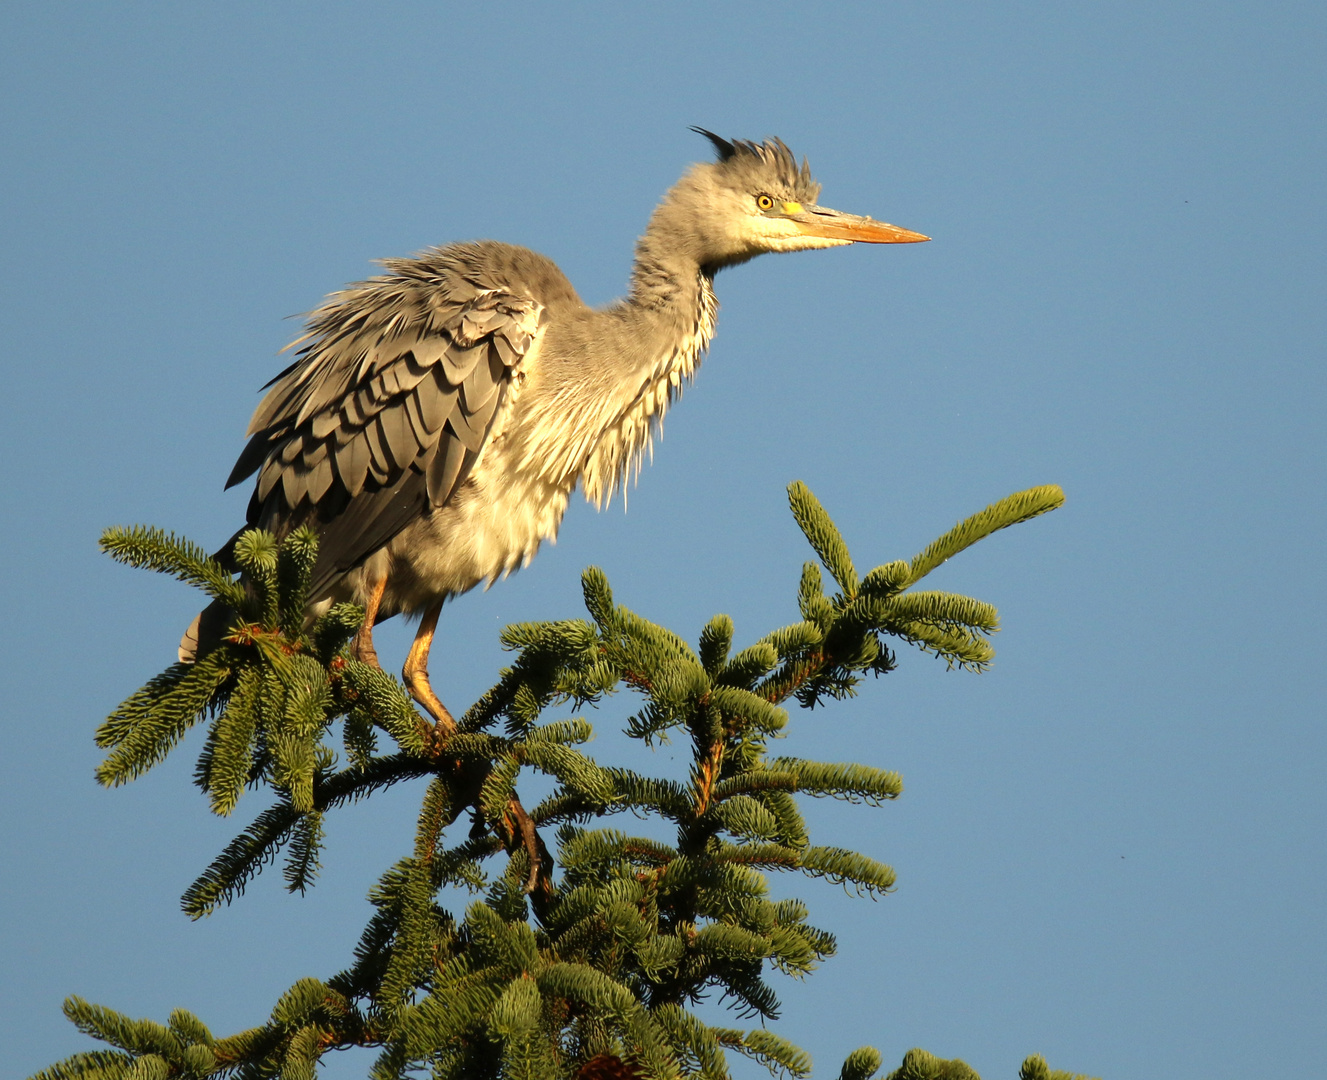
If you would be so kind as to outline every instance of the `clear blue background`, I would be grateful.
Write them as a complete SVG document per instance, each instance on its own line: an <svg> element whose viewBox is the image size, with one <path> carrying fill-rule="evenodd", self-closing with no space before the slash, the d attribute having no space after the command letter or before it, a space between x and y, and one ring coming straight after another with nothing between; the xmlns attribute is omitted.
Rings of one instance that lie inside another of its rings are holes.
<svg viewBox="0 0 1327 1080"><path fill-rule="evenodd" d="M276 354L324 293L371 272L370 260L464 237L518 241L554 257L590 303L621 293L634 239L663 190L707 149L688 124L747 139L778 134L811 160L829 204L927 232L933 244L768 257L719 276L720 334L624 514L573 506L557 545L511 581L448 607L433 667L445 700L464 706L495 677L498 628L513 619L577 615L580 568L603 565L623 603L693 638L714 611L732 613L743 642L796 618L793 589L807 551L783 504L786 482L804 478L838 520L862 568L913 554L958 518L1031 484L1062 483L1069 503L1055 514L996 536L935 573L932 582L996 602L1005 620L992 673L965 676L915 652L852 703L795 717L788 751L900 769L908 790L884 810L815 805L814 826L897 867L898 892L875 904L818 883L796 884L842 953L806 984L785 984L782 1032L807 1047L826 1079L854 1046L877 1045L891 1068L910 1045L964 1058L987 1077L1012 1077L1025 1053L1113 1079L1315 1074L1327 1050L1323 843L1324 209L1327 10L1319 3L516 4L6 4L0 12L0 340L4 340L0 806L0 1033L8 1075L22 1076L88 1044L58 1014L68 992L158 1020L182 1004L224 1033L257 1023L291 981L340 969L367 917L366 889L409 844L418 789L400 789L333 817L322 883L302 900L265 874L239 903L196 925L178 912L177 895L262 803L246 799L234 821L213 820L189 783L192 750L124 790L95 787L93 726L163 665L199 602L188 588L116 566L95 551L109 523L155 523L216 545L240 522L248 492L220 490ZM618 754L624 697L599 713L601 759ZM370 1055L343 1053L326 1076L362 1076ZM378 647L399 664L409 629L390 625Z"/></svg>

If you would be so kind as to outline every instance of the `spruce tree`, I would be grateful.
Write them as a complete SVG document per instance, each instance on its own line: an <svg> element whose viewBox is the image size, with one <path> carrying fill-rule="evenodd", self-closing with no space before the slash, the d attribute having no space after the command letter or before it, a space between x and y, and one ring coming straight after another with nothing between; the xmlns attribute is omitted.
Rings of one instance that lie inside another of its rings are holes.
<svg viewBox="0 0 1327 1080"><path fill-rule="evenodd" d="M727 1080L735 1054L792 1078L809 1076L810 1058L773 1028L780 1007L771 975L804 976L836 951L834 935L811 924L804 903L769 899L768 875L776 870L829 879L871 896L894 889L891 868L847 847L813 843L798 807L798 794L877 806L901 795L900 775L862 763L831 764L770 753L789 721L788 702L806 709L853 694L864 677L893 671L898 641L975 672L990 665L997 610L975 598L914 588L932 569L993 532L1056 508L1064 497L1053 485L1011 495L957 525L910 561L889 561L860 576L832 519L803 483L788 488L792 512L818 559L804 564L796 594L801 619L735 650L733 620L717 614L701 629L696 645L617 604L604 573L592 568L581 578L588 617L508 626L501 641L515 656L493 686L454 725L425 722L396 678L352 659L346 648L365 613L345 603L310 623L304 612L318 538L301 529L282 540L251 530L236 544L237 578L188 541L154 528L109 529L101 547L119 562L168 573L225 602L235 614L223 643L195 663L172 665L127 699L98 729L100 784L126 784L163 760L197 723L209 725L193 778L215 814L232 815L247 790L268 787L275 798L204 870L181 898L184 911L196 920L237 898L256 874L281 857L287 889L301 893L314 883L328 814L405 779L427 778L412 849L385 871L370 896L375 911L343 972L296 980L257 1026L220 1038L184 1009L158 1024L70 997L63 1007L71 1022L109 1048L76 1053L32 1080L163 1080L168 1077L312 1080L323 1056L345 1047L375 1047L374 1080L425 1074L449 1080ZM546 716L559 707L599 706L624 689L631 695L625 734L651 745L678 739L691 749L686 776L653 776L596 761L581 749L594 732L588 719ZM977 1076L966 1064L913 1049L884 1080L955 1080ZM753 1026L719 1027L701 1020L693 1006L712 990ZM864 1046L847 1055L839 1080L879 1077L882 1055ZM551 779L552 792L533 808L522 805L517 782L527 768ZM671 842L635 835L606 819L625 816L665 823ZM1021 1080L1071 1080L1034 1054L1021 1067ZM459 887L473 898L461 914L440 906L440 890Z"/></svg>

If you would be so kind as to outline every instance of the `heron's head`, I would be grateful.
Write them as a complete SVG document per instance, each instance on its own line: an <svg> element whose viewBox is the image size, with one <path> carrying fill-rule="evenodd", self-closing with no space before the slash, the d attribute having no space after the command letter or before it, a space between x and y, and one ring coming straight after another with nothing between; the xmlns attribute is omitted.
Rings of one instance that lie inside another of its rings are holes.
<svg viewBox="0 0 1327 1080"><path fill-rule="evenodd" d="M805 159L800 166L787 146L777 138L759 144L741 140L729 141L701 128L694 128L713 143L718 160L694 166L667 195L656 214L656 222L675 244L685 246L701 265L714 270L748 260L758 254L839 246L856 242L877 243L904 243L926 241L927 236L865 217L833 210L818 204L820 185L813 179Z"/></svg>

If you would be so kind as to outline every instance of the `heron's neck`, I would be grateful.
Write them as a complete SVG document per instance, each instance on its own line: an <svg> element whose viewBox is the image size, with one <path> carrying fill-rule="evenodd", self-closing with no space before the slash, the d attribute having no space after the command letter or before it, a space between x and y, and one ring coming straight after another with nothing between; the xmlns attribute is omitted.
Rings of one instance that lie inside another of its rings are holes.
<svg viewBox="0 0 1327 1080"><path fill-rule="evenodd" d="M671 385L674 393L682 378L690 378L708 346L716 325L717 303L713 289L713 272L693 256L685 237L669 227L668 215L660 210L637 245L629 291L624 306L641 331L638 340L654 354L646 359L650 373L646 378Z"/></svg>
<svg viewBox="0 0 1327 1080"><path fill-rule="evenodd" d="M703 265L696 253L698 247L684 220L680 220L668 199L652 217L644 236L637 243L629 291L623 306L629 321L636 324L636 340L643 351L644 394L651 382L667 389L666 399L657 412L660 417L684 380L692 377L713 335L718 306L713 289L713 270Z"/></svg>
<svg viewBox="0 0 1327 1080"><path fill-rule="evenodd" d="M702 292L709 291L714 269L702 267L698 241L689 225L688 216L675 200L675 192L670 192L652 216L646 231L637 243L628 299L630 304L642 310L662 313L672 310L689 313L694 311Z"/></svg>
<svg viewBox="0 0 1327 1080"><path fill-rule="evenodd" d="M587 499L602 508L618 488L625 494L628 480L634 479L660 428L664 414L685 383L692 378L714 332L717 309L711 274L657 227L659 213L638 245L628 296L605 312L616 347L608 353L598 381L602 392L593 395L595 407L582 413L588 452L577 456L576 463Z"/></svg>
<svg viewBox="0 0 1327 1080"><path fill-rule="evenodd" d="M691 259L660 255L650 250L643 239L638 246L630 282L628 301L632 306L644 311L662 314L671 312L686 313L693 311L703 291L711 285L712 276L703 272L699 264Z"/></svg>
<svg viewBox="0 0 1327 1080"><path fill-rule="evenodd" d="M696 246L687 232L674 221L667 202L655 214L644 236L637 243L629 290L623 305L630 321L638 324L638 340L651 355L641 357L654 378L678 387L679 377L690 378L709 344L715 325L718 304L713 290L713 269L703 265L693 253Z"/></svg>

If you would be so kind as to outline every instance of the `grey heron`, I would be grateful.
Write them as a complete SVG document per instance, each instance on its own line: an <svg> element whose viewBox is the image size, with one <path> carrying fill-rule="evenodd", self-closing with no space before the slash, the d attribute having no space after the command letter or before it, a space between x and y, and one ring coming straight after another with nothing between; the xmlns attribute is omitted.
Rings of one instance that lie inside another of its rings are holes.
<svg viewBox="0 0 1327 1080"><path fill-rule="evenodd" d="M716 161L693 165L662 199L637 245L628 295L602 309L588 308L552 261L527 249L490 241L454 244L383 262L387 272L332 295L310 317L294 363L275 377L249 423L249 440L227 481L227 488L258 474L246 523L281 536L304 524L317 529L321 544L310 590L311 616L347 599L363 606L367 615L351 649L360 660L376 664L372 626L400 612L422 618L402 672L407 687L445 735L455 724L430 685L427 660L443 602L525 565L556 532L575 486L600 509L637 471L666 410L695 371L714 332L717 304L712 283L717 272L762 254L866 243L908 243L929 239L916 232L817 205L820 186L781 140L729 141L697 127L716 149ZM214 606L198 617L181 643L182 661L225 632L227 612Z"/></svg>

